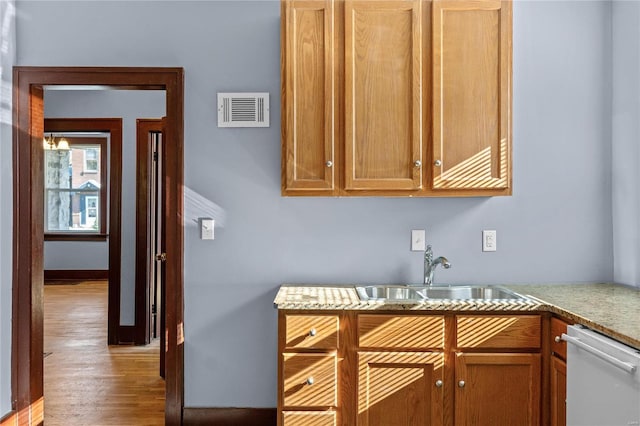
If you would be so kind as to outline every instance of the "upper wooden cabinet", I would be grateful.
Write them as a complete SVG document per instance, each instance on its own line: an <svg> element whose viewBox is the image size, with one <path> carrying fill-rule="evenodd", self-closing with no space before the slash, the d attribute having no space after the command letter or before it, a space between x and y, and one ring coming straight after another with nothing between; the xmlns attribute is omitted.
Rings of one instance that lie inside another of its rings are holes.
<svg viewBox="0 0 640 426"><path fill-rule="evenodd" d="M433 189L508 189L511 184L510 155L511 137L511 40L512 26L510 2L495 0L469 1L457 0L433 0Z"/></svg>
<svg viewBox="0 0 640 426"><path fill-rule="evenodd" d="M481 0L306 0L282 0L281 28L282 104L282 195L371 196L485 196L511 194L511 1Z"/></svg>
<svg viewBox="0 0 640 426"><path fill-rule="evenodd" d="M281 30L282 54L281 58L282 76L282 161L283 171L282 178L283 190L306 192L317 190L330 193L335 187L334 130L334 122L336 102L334 68L336 57L334 46L334 2L330 0L296 1L281 2L282 25Z"/></svg>
<svg viewBox="0 0 640 426"><path fill-rule="evenodd" d="M422 0L373 1L346 0L345 8L345 189L350 190L416 190L422 187L422 166L424 161L422 152L423 120L422 108L423 32Z"/></svg>

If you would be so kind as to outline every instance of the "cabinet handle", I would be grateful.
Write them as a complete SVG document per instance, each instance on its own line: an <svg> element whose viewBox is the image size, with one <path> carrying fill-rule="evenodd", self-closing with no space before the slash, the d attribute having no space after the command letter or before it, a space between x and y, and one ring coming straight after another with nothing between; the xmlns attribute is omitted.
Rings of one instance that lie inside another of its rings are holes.
<svg viewBox="0 0 640 426"><path fill-rule="evenodd" d="M439 388L441 388L443 386L443 382L442 380L438 380L435 382L435 386Z"/></svg>
<svg viewBox="0 0 640 426"><path fill-rule="evenodd" d="M327 166L325 167L331 168L333 166L333 162L331 160L327 160L329 161L326 161L325 165Z"/></svg>
<svg viewBox="0 0 640 426"><path fill-rule="evenodd" d="M317 334L317 330L314 328L313 328L309 331L308 335L312 337L316 336Z"/></svg>
<svg viewBox="0 0 640 426"><path fill-rule="evenodd" d="M306 384L309 385L313 385L315 381L313 377L309 377L308 379L307 377Z"/></svg>
<svg viewBox="0 0 640 426"><path fill-rule="evenodd" d="M435 160L434 165L438 167L442 165L442 164L441 160Z"/></svg>
<svg viewBox="0 0 640 426"><path fill-rule="evenodd" d="M561 336L555 336L554 341L557 343L559 343L563 340L559 337Z"/></svg>
<svg viewBox="0 0 640 426"><path fill-rule="evenodd" d="M420 168L422 164L423 163L419 160L415 160L417 161L414 161L414 165L416 168Z"/></svg>
<svg viewBox="0 0 640 426"><path fill-rule="evenodd" d="M461 388L465 387L465 381L461 380L458 382L458 386Z"/></svg>

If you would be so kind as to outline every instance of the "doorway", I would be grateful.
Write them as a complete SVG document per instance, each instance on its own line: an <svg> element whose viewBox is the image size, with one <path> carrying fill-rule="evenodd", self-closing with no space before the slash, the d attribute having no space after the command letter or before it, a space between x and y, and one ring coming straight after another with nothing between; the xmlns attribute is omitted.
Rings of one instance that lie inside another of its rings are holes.
<svg viewBox="0 0 640 426"><path fill-rule="evenodd" d="M182 424L184 339L183 320L183 225L181 221L183 206L183 70L179 68L60 67L14 67L14 185L12 355L12 403L20 424L40 424L43 420L43 250L44 221L43 216L43 159L41 153L44 130L44 88L48 86L94 87L143 90L164 90L166 94L165 151L166 157L164 186L166 193L162 218L165 228L166 260L164 264L166 304L165 308L166 326L163 333L166 337L165 355L166 381L165 424L170 425Z"/></svg>
<svg viewBox="0 0 640 426"><path fill-rule="evenodd" d="M138 329L137 344L147 344L159 337L161 349L166 345L165 336L162 332L165 328L165 266L166 258L164 216L165 190L162 177L165 169L164 142L165 119L137 119L136 124L136 156L138 160L136 166L136 182L137 188L136 219L136 323L142 326ZM160 351L160 375L165 378L164 361L164 352Z"/></svg>

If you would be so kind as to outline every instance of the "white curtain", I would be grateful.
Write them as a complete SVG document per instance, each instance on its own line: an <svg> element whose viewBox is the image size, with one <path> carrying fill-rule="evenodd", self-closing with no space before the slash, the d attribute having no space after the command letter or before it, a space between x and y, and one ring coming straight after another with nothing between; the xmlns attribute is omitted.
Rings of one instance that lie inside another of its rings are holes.
<svg viewBox="0 0 640 426"><path fill-rule="evenodd" d="M0 418L10 411L11 407L11 303L12 283L12 172L12 71L15 61L16 32L15 27L16 12L14 0L0 0Z"/></svg>

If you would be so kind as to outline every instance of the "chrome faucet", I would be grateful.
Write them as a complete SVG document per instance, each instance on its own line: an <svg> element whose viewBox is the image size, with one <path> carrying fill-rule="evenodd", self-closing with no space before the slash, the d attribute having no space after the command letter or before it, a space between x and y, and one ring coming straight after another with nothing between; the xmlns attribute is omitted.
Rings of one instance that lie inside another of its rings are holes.
<svg viewBox="0 0 640 426"><path fill-rule="evenodd" d="M424 263L424 285L431 286L433 282L433 278L436 267L440 264L443 268L447 269L451 268L451 264L446 257L441 256L433 260L432 246L428 244L425 252Z"/></svg>

